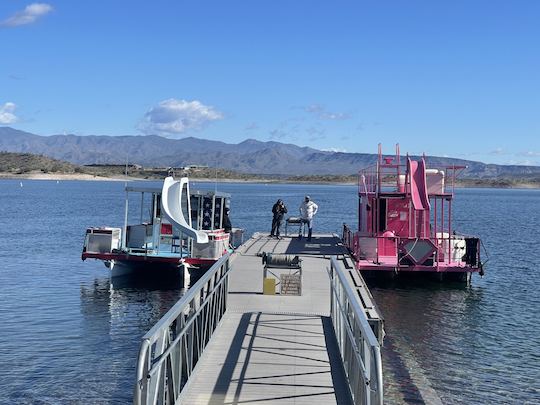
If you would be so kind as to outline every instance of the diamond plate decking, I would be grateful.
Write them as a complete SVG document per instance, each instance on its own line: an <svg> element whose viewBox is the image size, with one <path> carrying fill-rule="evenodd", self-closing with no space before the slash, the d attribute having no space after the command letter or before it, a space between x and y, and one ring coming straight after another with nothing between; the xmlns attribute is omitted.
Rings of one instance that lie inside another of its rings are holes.
<svg viewBox="0 0 540 405"><path fill-rule="evenodd" d="M279 240L256 234L233 255L228 300L228 310L219 328L214 335L191 379L182 402L188 404L349 404L351 401L329 314L330 306L330 288L326 269L331 255L342 255L347 253L338 238L331 235L317 235L309 242L288 237ZM262 294L263 280L263 264L260 256L263 252L296 255L301 255L303 272L302 296L271 296Z"/></svg>

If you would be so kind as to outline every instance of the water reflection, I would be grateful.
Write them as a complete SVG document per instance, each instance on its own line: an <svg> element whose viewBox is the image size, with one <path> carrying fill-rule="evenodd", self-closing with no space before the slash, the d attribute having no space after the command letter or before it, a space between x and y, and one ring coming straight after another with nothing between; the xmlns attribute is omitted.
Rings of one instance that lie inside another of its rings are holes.
<svg viewBox="0 0 540 405"><path fill-rule="evenodd" d="M479 288L472 288L461 283L452 284L427 281L414 282L398 280L391 283L370 282L370 288L385 319L387 335L383 351L383 363L385 368L386 392L390 398L415 402L425 400L429 402L438 400L441 387L456 384L461 391L471 384L470 375L466 378L460 370L466 370L468 353L471 349L471 336L478 320L475 316L480 310L483 291ZM457 360L451 362L446 361L449 356Z"/></svg>
<svg viewBox="0 0 540 405"><path fill-rule="evenodd" d="M179 290L183 288L183 280L179 273L177 274L172 274L168 273L166 274L155 275L135 274L111 278L111 287L115 290L150 290L148 291L159 290L165 291L172 290Z"/></svg>
<svg viewBox="0 0 540 405"><path fill-rule="evenodd" d="M80 289L81 312L82 316L81 324L82 334L86 337L80 342L86 355L84 360L92 370L100 375L101 386L89 386L89 398L109 398L129 402L131 398L131 390L125 389L133 384L133 375L125 370L134 370L141 337L148 330L178 301L183 294L182 281L180 277L123 277L114 279L106 278L95 278L91 284L81 284Z"/></svg>
<svg viewBox="0 0 540 405"><path fill-rule="evenodd" d="M127 321L135 322L141 326L148 325L148 330L183 295L182 281L181 277L172 277L124 276L126 277L104 278L96 278L91 285L82 284L80 288L81 304L81 311L89 329L95 328L97 323L106 322L109 326L109 334L114 335L113 327L118 323L123 327Z"/></svg>

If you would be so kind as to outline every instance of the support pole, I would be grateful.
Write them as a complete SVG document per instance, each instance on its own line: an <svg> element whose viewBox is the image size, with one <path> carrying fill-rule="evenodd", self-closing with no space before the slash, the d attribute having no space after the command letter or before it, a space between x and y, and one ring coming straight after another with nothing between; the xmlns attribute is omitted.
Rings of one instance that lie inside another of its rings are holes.
<svg viewBox="0 0 540 405"><path fill-rule="evenodd" d="M126 185L125 208L124 223L122 241L122 248L127 248L127 231L128 219L129 199L129 193L127 190L127 183Z"/></svg>

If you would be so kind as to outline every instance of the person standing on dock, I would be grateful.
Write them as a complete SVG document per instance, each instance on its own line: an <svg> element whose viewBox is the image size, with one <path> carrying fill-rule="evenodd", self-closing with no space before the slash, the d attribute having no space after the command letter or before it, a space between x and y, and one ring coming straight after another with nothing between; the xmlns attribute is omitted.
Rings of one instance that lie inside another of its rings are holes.
<svg viewBox="0 0 540 405"><path fill-rule="evenodd" d="M275 237L280 238L280 229L283 218L285 213L287 213L287 209L284 203L280 198L274 205L272 209L273 216L271 232L270 237Z"/></svg>
<svg viewBox="0 0 540 405"><path fill-rule="evenodd" d="M299 208L302 221L302 225L307 224L308 228L308 234L307 241L310 242L312 237L313 222L313 218L318 210L318 205L311 200L310 196L305 196L304 200ZM303 225L299 231L299 239L303 238L302 237L302 231Z"/></svg>

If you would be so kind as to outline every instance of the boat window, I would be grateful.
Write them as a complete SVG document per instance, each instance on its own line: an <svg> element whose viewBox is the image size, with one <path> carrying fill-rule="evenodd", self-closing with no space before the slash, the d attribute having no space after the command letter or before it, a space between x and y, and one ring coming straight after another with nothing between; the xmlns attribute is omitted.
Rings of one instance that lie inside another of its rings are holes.
<svg viewBox="0 0 540 405"><path fill-rule="evenodd" d="M156 205L155 209L156 214L156 218L161 218L161 195L159 194L157 195L156 196Z"/></svg>
<svg viewBox="0 0 540 405"><path fill-rule="evenodd" d="M182 213L185 219L188 220L189 217L190 219L190 214L188 204L188 196L184 189L181 194L181 203ZM191 205L191 200L190 203Z"/></svg>
<svg viewBox="0 0 540 405"><path fill-rule="evenodd" d="M381 198L380 200L379 198L379 208L378 215L379 219L378 223L379 227L378 226L378 231L382 232L386 230L387 222L386 223L387 215L387 201L385 198Z"/></svg>
<svg viewBox="0 0 540 405"><path fill-rule="evenodd" d="M191 203L191 212L192 226L193 228L198 230L202 229L201 225L199 222L199 214L201 202L199 196L195 195L196 196L192 195L190 205Z"/></svg>

